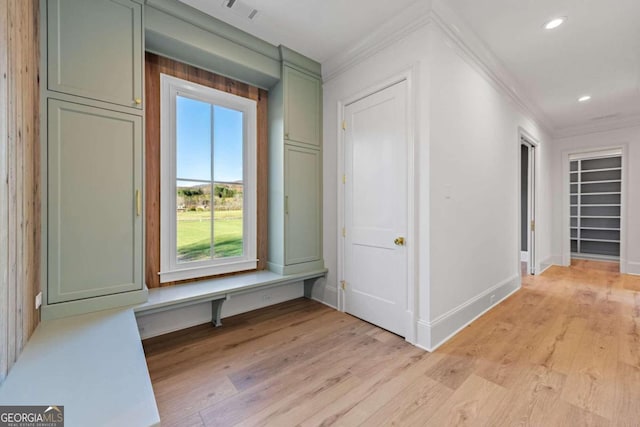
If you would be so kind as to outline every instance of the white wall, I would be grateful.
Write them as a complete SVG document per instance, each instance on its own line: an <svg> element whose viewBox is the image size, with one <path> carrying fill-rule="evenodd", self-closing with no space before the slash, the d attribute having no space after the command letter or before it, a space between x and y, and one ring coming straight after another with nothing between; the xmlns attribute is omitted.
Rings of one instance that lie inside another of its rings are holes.
<svg viewBox="0 0 640 427"><path fill-rule="evenodd" d="M431 22L372 54L326 81L324 88L324 257L329 271L326 294L332 297L327 302L334 305L338 300L339 215L341 203L336 197L341 170L339 141L339 103L411 68L416 70L413 83L416 117L415 131L417 180L418 262L416 271L418 308L416 344L429 349L435 348L453 333L519 287L519 127L523 128L540 143L538 158L539 193L547 194L550 183L548 139L491 80L442 30L438 23ZM550 203L545 199L539 204L537 222L538 238L537 259L546 265L550 258Z"/></svg>
<svg viewBox="0 0 640 427"><path fill-rule="evenodd" d="M553 190L553 242L552 250L557 264L562 264L562 236L567 233L563 224L563 183L566 179L563 175L563 157L569 153L573 153L603 148L624 147L626 160L626 170L623 178L626 182L626 209L623 213L626 217L626 235L627 247L626 260L621 259L622 269L631 274L640 274L640 210L640 189L636 183L640 183L640 126L611 131L594 133L557 139L553 141L553 160L552 164Z"/></svg>
<svg viewBox="0 0 640 427"><path fill-rule="evenodd" d="M430 294L432 342L436 345L481 312L519 287L520 257L520 191L519 187L520 149L518 130L522 128L538 141L537 158L538 195L544 195L549 185L548 176L549 147L547 137L534 123L517 110L510 100L491 83L453 42L436 29L432 33L430 142L431 204L431 285ZM549 264L550 205L544 197L537 197L540 202L537 211L537 263Z"/></svg>

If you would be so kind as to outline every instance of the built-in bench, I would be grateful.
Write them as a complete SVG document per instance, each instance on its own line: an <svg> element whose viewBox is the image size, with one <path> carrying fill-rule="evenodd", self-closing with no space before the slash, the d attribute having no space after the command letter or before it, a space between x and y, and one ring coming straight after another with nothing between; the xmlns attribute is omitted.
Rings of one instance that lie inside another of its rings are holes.
<svg viewBox="0 0 640 427"><path fill-rule="evenodd" d="M136 315L149 314L209 301L214 305L212 322L219 327L222 303L233 296L261 289L304 281L305 296L310 297L313 284L317 278L326 275L326 269L312 272L283 276L267 271L255 272L183 285L149 290L149 302L136 306L102 311L41 322L25 347L23 352L0 388L0 405L64 405L65 426L155 426L161 424L136 321Z"/></svg>
<svg viewBox="0 0 640 427"><path fill-rule="evenodd" d="M148 301L135 307L134 312L139 316L165 311L200 303L211 302L212 306L212 323L216 326L221 326L221 311L223 303L233 296L251 292L262 289L304 281L305 296L310 297L313 284L317 278L324 276L328 270L323 269L314 271L283 276L269 271L260 271L202 281L180 285L153 289L149 290Z"/></svg>
<svg viewBox="0 0 640 427"><path fill-rule="evenodd" d="M59 319L43 321L37 328L4 382L0 387L0 405L53 405L64 406L65 426L155 426L161 424L134 313L130 308L109 310Z"/></svg>

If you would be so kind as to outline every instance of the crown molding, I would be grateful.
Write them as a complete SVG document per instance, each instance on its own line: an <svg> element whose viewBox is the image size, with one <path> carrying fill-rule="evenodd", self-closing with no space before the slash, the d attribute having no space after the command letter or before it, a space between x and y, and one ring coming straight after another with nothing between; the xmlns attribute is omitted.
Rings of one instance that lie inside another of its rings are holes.
<svg viewBox="0 0 640 427"><path fill-rule="evenodd" d="M340 74L365 60L424 26L433 24L457 47L461 56L486 78L493 86L509 98L525 116L549 135L553 135L555 131L553 124L529 98L516 80L506 69L491 51L442 0L431 0L429 1L418 1L384 24L371 34L350 48L322 63L323 81L328 82Z"/></svg>
<svg viewBox="0 0 640 427"><path fill-rule="evenodd" d="M578 125L556 129L553 135L555 139L559 139L596 133L600 133L635 127L640 127L640 114L639 114L599 121L596 123L583 123Z"/></svg>
<svg viewBox="0 0 640 427"><path fill-rule="evenodd" d="M322 70L323 82L327 82L356 65L360 63L429 23L431 18L429 12L431 8L431 0L418 0L409 6L399 14L390 19L356 44L334 56L322 62Z"/></svg>
<svg viewBox="0 0 640 427"><path fill-rule="evenodd" d="M457 46L463 58L478 71L499 91L512 101L521 113L534 123L551 137L555 132L555 127L552 122L529 97L515 77L511 74L491 50L458 16L443 0L434 0L430 12L431 20L440 31L452 42Z"/></svg>

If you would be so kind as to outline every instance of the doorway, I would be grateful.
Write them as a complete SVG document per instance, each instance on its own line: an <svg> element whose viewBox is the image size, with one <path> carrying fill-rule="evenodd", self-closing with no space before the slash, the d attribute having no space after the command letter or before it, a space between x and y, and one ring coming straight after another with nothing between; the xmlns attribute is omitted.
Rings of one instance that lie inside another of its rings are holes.
<svg viewBox="0 0 640 427"><path fill-rule="evenodd" d="M409 213L408 134L408 124L407 81L401 81L346 105L344 109L344 219L343 307L346 312L404 337L408 335L408 251L413 243L408 238Z"/></svg>
<svg viewBox="0 0 640 427"><path fill-rule="evenodd" d="M569 154L569 207L570 243L571 259L581 259L620 262L622 253L623 223L623 190L624 186L623 173L623 154L622 149L608 149L608 150Z"/></svg>
<svg viewBox="0 0 640 427"><path fill-rule="evenodd" d="M520 138L520 270L522 276L535 274L535 169L535 144L522 135Z"/></svg>

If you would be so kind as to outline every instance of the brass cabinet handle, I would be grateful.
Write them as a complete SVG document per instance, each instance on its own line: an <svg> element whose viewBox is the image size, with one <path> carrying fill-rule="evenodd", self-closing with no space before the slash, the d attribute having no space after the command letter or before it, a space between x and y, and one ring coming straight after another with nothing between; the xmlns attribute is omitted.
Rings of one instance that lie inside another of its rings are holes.
<svg viewBox="0 0 640 427"><path fill-rule="evenodd" d="M134 102L135 102L136 105L140 105L142 103L142 99L140 98L135 98Z"/></svg>
<svg viewBox="0 0 640 427"><path fill-rule="evenodd" d="M139 216L141 215L141 205L142 203L141 198L141 194L140 190L136 190L136 215Z"/></svg>
<svg viewBox="0 0 640 427"><path fill-rule="evenodd" d="M394 240L394 244L398 246L404 246L405 242L405 241L404 237L398 237Z"/></svg>

